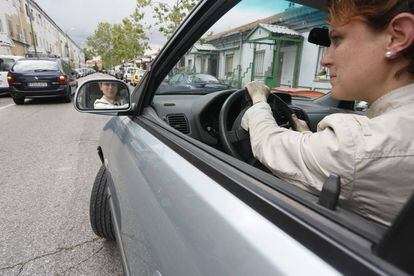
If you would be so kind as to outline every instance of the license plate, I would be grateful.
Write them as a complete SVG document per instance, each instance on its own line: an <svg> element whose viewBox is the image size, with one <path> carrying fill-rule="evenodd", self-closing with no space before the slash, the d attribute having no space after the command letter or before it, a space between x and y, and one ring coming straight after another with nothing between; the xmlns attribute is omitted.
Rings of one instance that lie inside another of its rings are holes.
<svg viewBox="0 0 414 276"><path fill-rule="evenodd" d="M31 82L33 83L28 83L28 86L31 87L47 87L47 83L45 82Z"/></svg>

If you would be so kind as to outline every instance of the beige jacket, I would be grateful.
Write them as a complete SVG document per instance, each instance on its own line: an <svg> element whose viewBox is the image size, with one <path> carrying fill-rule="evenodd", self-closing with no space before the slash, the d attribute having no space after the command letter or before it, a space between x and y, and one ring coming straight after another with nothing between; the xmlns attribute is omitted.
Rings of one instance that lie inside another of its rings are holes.
<svg viewBox="0 0 414 276"><path fill-rule="evenodd" d="M116 109L127 108L128 106L128 104L126 104L122 101L118 100L113 100L109 99L105 96L102 97L102 98L95 100L94 105L94 109Z"/></svg>
<svg viewBox="0 0 414 276"><path fill-rule="evenodd" d="M269 105L263 102L258 103L248 109L242 120L242 127L249 130L252 148L254 156L280 178L294 184L311 192L319 192L324 182L331 173L341 176L341 196L344 206L363 216L387 225L391 223L403 205L414 191L414 84L393 91L380 98L371 105L366 116L350 114L334 114L327 116L320 122L316 133L306 132L302 133L279 127L274 120Z"/></svg>

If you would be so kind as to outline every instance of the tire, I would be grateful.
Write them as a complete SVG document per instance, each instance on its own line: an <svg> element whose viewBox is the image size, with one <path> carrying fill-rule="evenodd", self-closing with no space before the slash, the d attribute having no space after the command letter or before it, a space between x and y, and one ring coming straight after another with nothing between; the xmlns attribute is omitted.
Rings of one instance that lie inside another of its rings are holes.
<svg viewBox="0 0 414 276"><path fill-rule="evenodd" d="M115 240L114 230L113 229L112 220L109 202L109 197L106 192L107 186L107 181L106 170L103 164L97 174L94 182L91 194L90 203L90 221L93 232L98 236L102 237L108 240Z"/></svg>
<svg viewBox="0 0 414 276"><path fill-rule="evenodd" d="M13 97L13 100L16 105L23 105L25 100L25 98L23 97Z"/></svg>
<svg viewBox="0 0 414 276"><path fill-rule="evenodd" d="M67 103L70 103L72 99L71 90L69 87L67 95L63 97L63 101Z"/></svg>

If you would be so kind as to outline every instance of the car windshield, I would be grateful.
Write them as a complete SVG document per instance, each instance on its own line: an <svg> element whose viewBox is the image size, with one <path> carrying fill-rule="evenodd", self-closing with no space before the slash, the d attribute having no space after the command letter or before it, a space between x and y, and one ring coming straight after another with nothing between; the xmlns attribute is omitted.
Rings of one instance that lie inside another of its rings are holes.
<svg viewBox="0 0 414 276"><path fill-rule="evenodd" d="M259 81L267 85L273 92L288 93L294 98L306 100L314 100L328 93L331 88L329 78L329 69L320 65L320 61L328 48L312 44L307 41L310 30L315 27L326 27L326 12L288 1L263 1L243 0L216 22L181 58L169 73L157 90L157 94L208 93L215 91L229 89L241 89L248 83L252 81ZM210 84L202 86L196 84Z"/></svg>
<svg viewBox="0 0 414 276"><path fill-rule="evenodd" d="M13 66L12 71L19 73L24 72L35 72L50 71L54 71L58 70L58 66L56 61L44 60L20 60Z"/></svg>
<svg viewBox="0 0 414 276"><path fill-rule="evenodd" d="M190 75L188 78L187 82L190 83L220 83L218 79L215 77L210 75L204 74L197 74L193 75Z"/></svg>
<svg viewBox="0 0 414 276"><path fill-rule="evenodd" d="M15 61L13 59L7 58L0 58L0 71L6 71L10 70L10 69L14 63Z"/></svg>

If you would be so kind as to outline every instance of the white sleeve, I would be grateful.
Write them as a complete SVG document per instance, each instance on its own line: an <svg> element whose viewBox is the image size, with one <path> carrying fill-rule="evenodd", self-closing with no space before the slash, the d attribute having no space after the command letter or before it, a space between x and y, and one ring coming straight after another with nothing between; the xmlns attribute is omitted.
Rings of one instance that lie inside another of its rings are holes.
<svg viewBox="0 0 414 276"><path fill-rule="evenodd" d="M307 132L299 132L280 127L275 122L269 105L263 101L254 105L247 110L242 120L242 126L250 132L251 145L254 156L280 178L311 191L320 191L329 174L336 174L341 176L342 191L341 196L346 197L350 195L352 182L354 175L355 132L356 124L348 124L349 114L336 114L328 116L319 123L317 133Z"/></svg>
<svg viewBox="0 0 414 276"><path fill-rule="evenodd" d="M112 109L117 108L114 105L104 102L99 99L97 99L94 103L94 109Z"/></svg>

